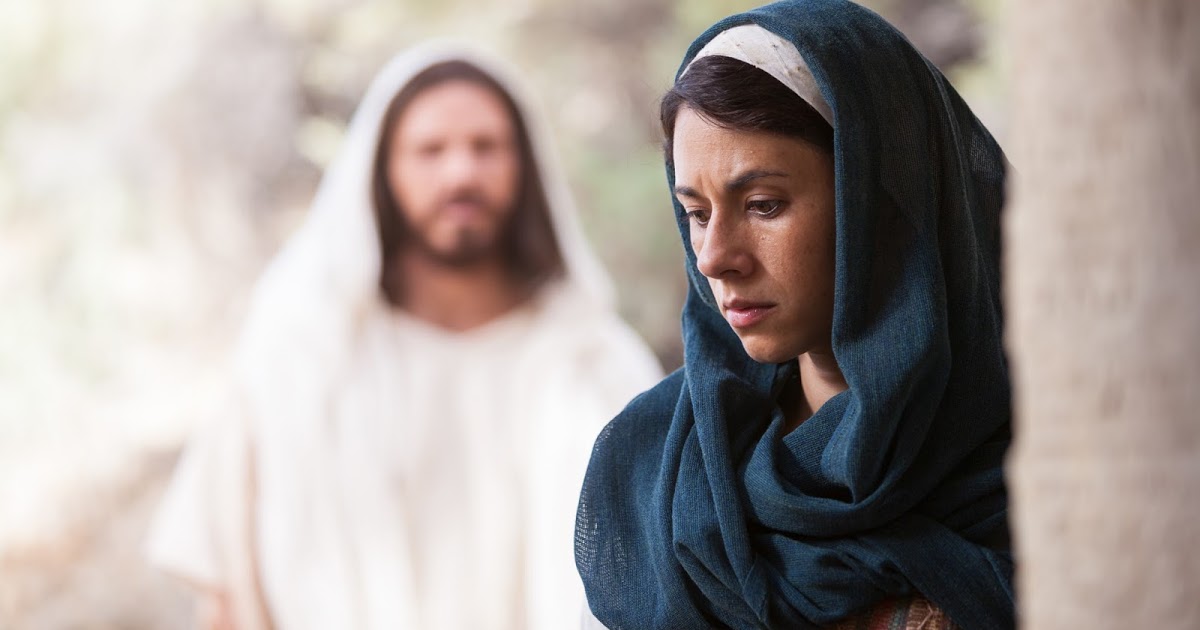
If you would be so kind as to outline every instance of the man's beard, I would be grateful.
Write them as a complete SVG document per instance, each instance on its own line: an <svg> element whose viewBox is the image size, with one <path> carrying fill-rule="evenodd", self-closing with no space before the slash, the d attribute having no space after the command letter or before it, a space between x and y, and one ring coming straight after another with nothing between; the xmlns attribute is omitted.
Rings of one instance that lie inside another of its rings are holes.
<svg viewBox="0 0 1200 630"><path fill-rule="evenodd" d="M495 237L489 238L475 230L467 227L459 228L452 246L434 246L422 232L414 231L409 232L408 245L415 253L439 266L454 269L467 269L476 267L499 256L500 251L499 238Z"/></svg>
<svg viewBox="0 0 1200 630"><path fill-rule="evenodd" d="M465 270L503 258L506 241L513 222L512 212L505 212L491 204L478 192L470 190L458 192L441 203L443 207L456 203L469 203L479 205L488 216L495 217L499 223L493 231L483 227L466 225L458 226L450 244L435 244L429 237L430 225L441 219L441 214L447 210L441 209L430 218L427 223L415 225L405 222L406 245L415 253L438 266L450 269Z"/></svg>

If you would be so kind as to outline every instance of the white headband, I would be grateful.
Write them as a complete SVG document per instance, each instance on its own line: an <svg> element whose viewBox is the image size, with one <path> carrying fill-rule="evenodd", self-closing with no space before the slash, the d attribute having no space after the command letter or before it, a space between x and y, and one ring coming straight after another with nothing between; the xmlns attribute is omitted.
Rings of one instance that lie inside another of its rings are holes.
<svg viewBox="0 0 1200 630"><path fill-rule="evenodd" d="M697 60L709 56L725 56L744 62L768 73L802 98L811 106L832 126L833 118L831 109L822 96L811 72L796 47L788 41L758 25L750 24L731 28L720 33L704 46L680 76L686 73Z"/></svg>

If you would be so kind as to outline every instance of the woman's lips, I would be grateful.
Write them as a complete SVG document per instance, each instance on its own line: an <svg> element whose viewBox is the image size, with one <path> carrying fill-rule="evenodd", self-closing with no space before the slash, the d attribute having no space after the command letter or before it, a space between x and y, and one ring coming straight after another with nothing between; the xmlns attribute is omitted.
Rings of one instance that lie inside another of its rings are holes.
<svg viewBox="0 0 1200 630"><path fill-rule="evenodd" d="M725 305L725 314L727 320L733 328L748 328L760 322L766 318L775 305L767 303L754 303L737 301Z"/></svg>

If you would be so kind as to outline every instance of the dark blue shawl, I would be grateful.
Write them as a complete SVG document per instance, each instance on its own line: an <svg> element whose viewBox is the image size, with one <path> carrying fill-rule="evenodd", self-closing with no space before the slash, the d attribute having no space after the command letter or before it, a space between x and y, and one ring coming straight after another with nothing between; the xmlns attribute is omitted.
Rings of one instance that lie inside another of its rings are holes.
<svg viewBox="0 0 1200 630"><path fill-rule="evenodd" d="M1013 627L1012 573L1002 463L1010 438L1010 388L1003 350L999 276L999 225L1005 166L1001 149L942 75L880 16L844 0L784 1L725 19L693 42L680 69L717 33L739 24L756 23L796 44L834 114L837 227L833 350L850 389L831 399L798 428L784 436L773 389L794 367L753 362L715 307L706 279L697 271L682 207L675 205L691 284L683 315L685 366L629 405L604 431L596 443L579 505L575 555L593 613L610 628L805 628L835 622L869 607L887 595L923 594L968 630Z"/></svg>

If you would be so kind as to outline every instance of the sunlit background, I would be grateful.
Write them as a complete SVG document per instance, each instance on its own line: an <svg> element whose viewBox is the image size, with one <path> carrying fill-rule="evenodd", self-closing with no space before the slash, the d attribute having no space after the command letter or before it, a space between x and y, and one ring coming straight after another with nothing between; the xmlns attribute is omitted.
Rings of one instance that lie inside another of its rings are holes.
<svg viewBox="0 0 1200 630"><path fill-rule="evenodd" d="M667 88L687 44L711 22L759 3L712 0L170 0L0 0L0 629L179 628L189 623L189 602L181 588L145 567L138 550L150 513L186 434L215 413L231 349L254 278L300 218L367 82L393 53L428 36L452 36L485 42L514 61L548 114L590 237L619 287L622 311L671 370L682 361L677 320L685 289L680 250L658 148L655 99ZM948 75L1003 144L1005 135L1003 51L996 50L998 0L878 0L867 3L893 21Z"/></svg>

